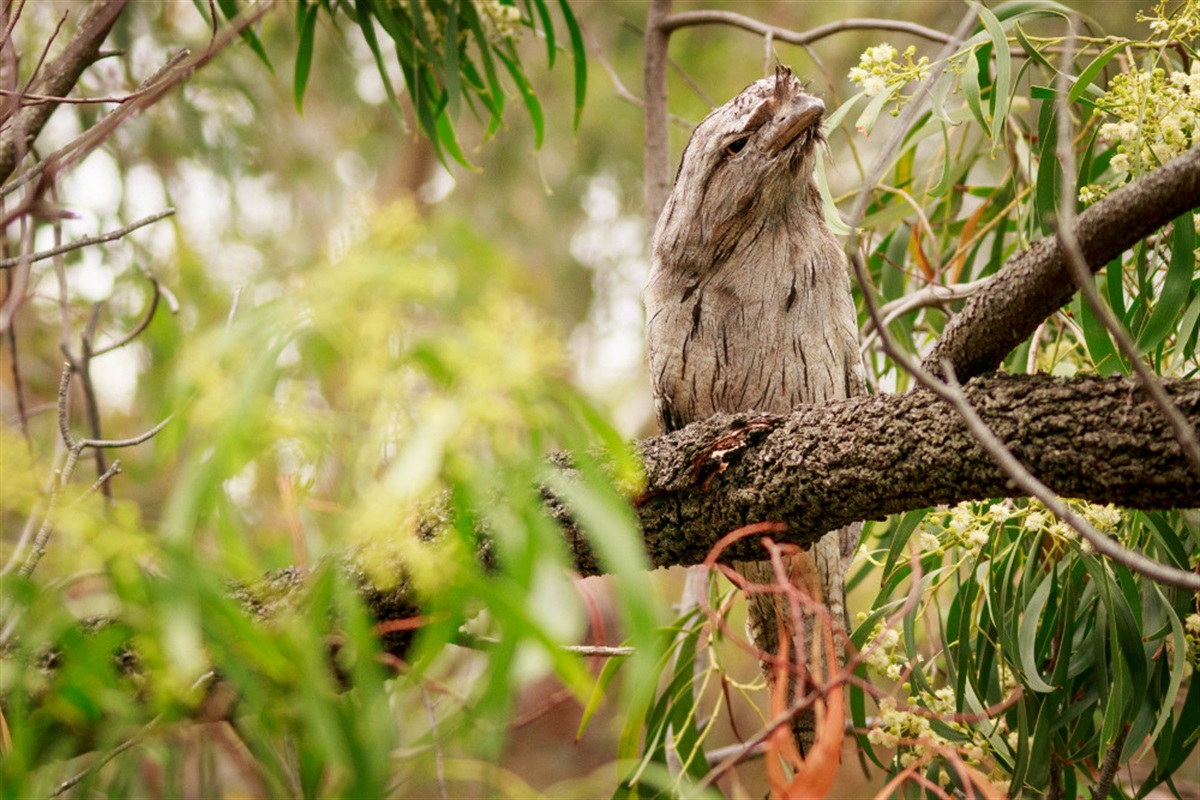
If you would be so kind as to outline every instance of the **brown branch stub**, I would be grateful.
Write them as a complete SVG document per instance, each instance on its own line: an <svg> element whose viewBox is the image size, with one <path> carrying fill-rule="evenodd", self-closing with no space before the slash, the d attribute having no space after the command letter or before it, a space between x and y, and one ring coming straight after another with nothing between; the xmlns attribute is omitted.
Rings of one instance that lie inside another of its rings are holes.
<svg viewBox="0 0 1200 800"><path fill-rule="evenodd" d="M963 380L995 370L1012 350L1034 332L1038 324L1069 302L1077 290L1058 239L1050 236L1012 257L994 278L949 321L942 336L923 363L928 370L940 374L942 360L949 360L959 377ZM1079 215L1073 229L1086 263L1093 273L1159 228L1184 213L1200 207L1200 148L1196 148L1109 195Z"/></svg>

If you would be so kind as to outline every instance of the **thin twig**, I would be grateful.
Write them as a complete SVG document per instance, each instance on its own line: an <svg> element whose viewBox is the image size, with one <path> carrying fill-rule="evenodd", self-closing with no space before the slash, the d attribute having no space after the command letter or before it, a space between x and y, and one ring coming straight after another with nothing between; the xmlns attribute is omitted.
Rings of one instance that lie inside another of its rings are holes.
<svg viewBox="0 0 1200 800"><path fill-rule="evenodd" d="M73 365L68 361L63 364L58 393L58 419L60 434L64 445L70 450L78 449L70 431L69 418L69 392L71 380L74 370Z"/></svg>
<svg viewBox="0 0 1200 800"><path fill-rule="evenodd" d="M101 488L104 484L117 474L121 474L120 463L120 459L114 459L113 463L107 469L90 487L73 502L70 507L74 507L78 505Z"/></svg>
<svg viewBox="0 0 1200 800"><path fill-rule="evenodd" d="M147 328L153 318L162 294L159 283L153 276L147 276L151 283L152 295L146 311L136 325L124 336L119 339L93 351L91 357L95 358L120 348L131 342Z"/></svg>
<svg viewBox="0 0 1200 800"><path fill-rule="evenodd" d="M20 367L18 342L14 325L9 325L5 331L9 349L11 364L11 370L19 427L32 463L34 452L34 446L32 437L29 427L29 414L25 401L24 384ZM14 287L14 278L12 273L5 272L6 299L12 295Z"/></svg>
<svg viewBox="0 0 1200 800"><path fill-rule="evenodd" d="M1200 447L1195 432L1167 394L1157 377L1145 362L1128 332L1100 297L1075 233L1076 212L1075 161L1071 138L1071 122L1065 100L1070 83L1067 69L1073 59L1067 58L1059 74L1056 94L1057 134L1056 156L1061 165L1062 192L1058 205L1058 217L1054 226L1068 268L1091 311L1099 318L1122 352L1146 393L1161 410L1175 433L1176 438L1196 474L1200 475ZM1067 47L1073 50L1075 38L1075 17L1069 19Z"/></svg>
<svg viewBox="0 0 1200 800"><path fill-rule="evenodd" d="M40 161L21 173L7 181L0 188L0 197L5 196L27 183L41 174L48 165L57 163L64 156L84 141L90 129L62 147L54 151ZM165 75L182 61L190 55L190 51L183 49L176 53L157 71L142 83L138 91L155 84ZM113 114L118 110L114 109L108 113Z"/></svg>
<svg viewBox="0 0 1200 800"><path fill-rule="evenodd" d="M28 255L18 256L0 260L0 269L8 269L20 264L36 262L89 246L115 240L123 237L135 230L175 214L175 209L169 208L116 230L93 236L83 237L66 244Z"/></svg>
<svg viewBox="0 0 1200 800"><path fill-rule="evenodd" d="M643 100L632 93L623 83L598 42L587 27L582 27L583 34L588 43L589 50L608 75L613 84L616 94L618 98L639 108L645 108ZM694 123L673 114L668 114L670 122L688 130L694 127Z"/></svg>
<svg viewBox="0 0 1200 800"><path fill-rule="evenodd" d="M91 376L93 349L96 330L102 305L98 301L93 306L81 338L81 347L78 368L81 390L83 394L87 421L92 439L99 441L102 437L101 420L98 399ZM97 477L107 473L107 460L103 448L95 448L93 454ZM102 491L108 501L113 500L110 486L106 483L101 485Z"/></svg>
<svg viewBox="0 0 1200 800"><path fill-rule="evenodd" d="M836 21L812 29L803 33L762 23L758 20L734 12L714 10L699 10L669 14L661 24L662 30L667 33L686 27L714 24L727 25L762 35L769 35L778 40L797 45L807 45L833 34L849 30L885 30L912 34L935 42L948 43L956 39L940 31L913 23L888 19L854 18Z"/></svg>
<svg viewBox="0 0 1200 800"><path fill-rule="evenodd" d="M172 413L166 417L152 428L136 436L124 439L82 439L77 441L77 447L81 449L90 448L97 448L114 449L135 446L143 443L159 433L168 423L172 421L175 415Z"/></svg>
<svg viewBox="0 0 1200 800"><path fill-rule="evenodd" d="M137 91L121 96L91 97L71 97L36 94L20 90L12 90L0 89L0 96L8 96L30 101L21 105L32 105L36 103L75 104L79 105L90 104L122 104L138 97Z"/></svg>
<svg viewBox="0 0 1200 800"><path fill-rule="evenodd" d="M922 308L941 305L968 298L989 282L989 278L958 284L930 284L915 292L905 295L882 306L880 310L884 325L890 325L894 320L907 313ZM859 333L864 337L875 330L874 319L867 319Z"/></svg>

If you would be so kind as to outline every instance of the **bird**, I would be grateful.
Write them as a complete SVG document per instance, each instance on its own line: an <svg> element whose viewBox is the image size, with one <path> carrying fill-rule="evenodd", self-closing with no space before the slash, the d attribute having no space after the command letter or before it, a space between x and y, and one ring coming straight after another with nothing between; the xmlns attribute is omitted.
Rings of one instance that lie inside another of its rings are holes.
<svg viewBox="0 0 1200 800"><path fill-rule="evenodd" d="M786 66L779 65L773 75L756 81L698 123L684 151L671 193L658 219L651 242L652 266L644 294L648 358L657 422L664 433L723 412L786 413L800 406L847 399L865 392L864 372L858 349L857 318L844 251L826 223L813 170L825 144L822 128L825 106ZM788 560L793 582L819 594L835 627L845 629L845 571L858 543L860 523L825 534L805 552ZM748 631L756 647L772 655L778 651L779 620L793 629L780 593L748 592ZM769 561L735 563L748 582L767 585L777 582ZM793 726L803 747L812 743L812 714L801 715ZM810 645L807 661L822 675L825 662ZM769 683L773 681L768 659L762 663Z"/></svg>

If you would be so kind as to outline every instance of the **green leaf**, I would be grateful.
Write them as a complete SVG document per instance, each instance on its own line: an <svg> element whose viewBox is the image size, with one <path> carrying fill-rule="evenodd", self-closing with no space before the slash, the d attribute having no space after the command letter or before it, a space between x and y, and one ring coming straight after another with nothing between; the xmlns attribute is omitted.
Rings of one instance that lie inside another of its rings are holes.
<svg viewBox="0 0 1200 800"><path fill-rule="evenodd" d="M956 120L946 111L946 101L952 89L956 84L958 75L947 68L939 77L931 92L931 111L934 117L946 125L956 124Z"/></svg>
<svg viewBox="0 0 1200 800"><path fill-rule="evenodd" d="M574 65L575 87L574 97L575 107L573 128L577 131L581 120L587 88L587 65L585 48L581 31L567 0L559 0L560 6L568 31L572 47Z"/></svg>
<svg viewBox="0 0 1200 800"><path fill-rule="evenodd" d="M1011 84L1011 57L1005 32L1003 26L993 13L982 4L976 4L975 8L992 39L996 62L996 77L992 87L991 102L992 119L991 136L994 143L1000 141L1008 120L1008 109L1010 100L1009 92Z"/></svg>
<svg viewBox="0 0 1200 800"><path fill-rule="evenodd" d="M437 52L427 27L423 6L421 0L409 0L409 17L417 39L425 53L421 60L435 71L435 75L439 78L438 82L444 84L443 76L438 73L438 66L433 58L434 54Z"/></svg>
<svg viewBox="0 0 1200 800"><path fill-rule="evenodd" d="M614 575L616 584L623 597L622 609L636 652L630 663L630 677L625 686L626 704L629 709L619 745L623 758L635 750L642 726L640 721L649 708L657 683L656 665L660 644L656 632L658 625L658 606L651 587L644 577L649 565L636 519L626 500L607 482L602 469L583 454L575 453L575 465L583 479L574 481L555 469L542 475L542 483L567 504L607 572Z"/></svg>
<svg viewBox="0 0 1200 800"><path fill-rule="evenodd" d="M945 197L953 186L952 173L953 160L948 125L943 121L941 128L943 142L941 150L943 163L940 177L937 184L929 191L930 196L937 198Z"/></svg>
<svg viewBox="0 0 1200 800"><path fill-rule="evenodd" d="M1115 346L1109 333L1102 321L1092 312L1091 305L1078 296L1074 302L1076 319L1080 322L1088 352L1099 373L1105 375L1120 373L1128 374L1128 365ZM1120 262L1108 265L1108 269L1120 270Z"/></svg>
<svg viewBox="0 0 1200 800"><path fill-rule="evenodd" d="M1171 719L1186 668L1186 658L1187 642L1184 629L1176 613L1158 585L1151 583L1152 588L1161 608L1168 618L1174 643L1174 650L1166 693L1158 704L1158 716L1155 726L1147 739L1153 744Z"/></svg>
<svg viewBox="0 0 1200 800"><path fill-rule="evenodd" d="M261 42L250 26L242 28L239 35L264 64L270 72L274 73L273 67ZM217 5L227 20L232 20L239 12L237 0L217 0Z"/></svg>
<svg viewBox="0 0 1200 800"><path fill-rule="evenodd" d="M929 513L929 508L915 509L907 512L901 517L891 541L882 574L886 578L890 576L909 539L919 524ZM879 600L884 598L881 594L874 605L878 605Z"/></svg>
<svg viewBox="0 0 1200 800"><path fill-rule="evenodd" d="M443 40L444 54L444 87L447 95L449 113L452 119L458 119L460 96L460 79L459 18L459 7L462 0L451 0L447 13L446 27Z"/></svg>
<svg viewBox="0 0 1200 800"><path fill-rule="evenodd" d="M1043 578L1029 599L1022 616L1018 629L1018 654L1026 683L1034 692L1050 693L1056 688L1045 681L1037 664L1041 657L1037 650L1035 641L1042 612L1046 605L1050 595L1050 590L1056 578L1056 573Z"/></svg>
<svg viewBox="0 0 1200 800"><path fill-rule="evenodd" d="M889 91L881 91L871 100L855 122L855 127L862 135L869 135L873 130L884 107L892 99Z"/></svg>
<svg viewBox="0 0 1200 800"><path fill-rule="evenodd" d="M621 667L627 661L626 657L620 656L607 659L596 678L594 685L582 709L580 722L576 732L576 741L582 738L589 723L607 695L607 688Z"/></svg>
<svg viewBox="0 0 1200 800"><path fill-rule="evenodd" d="M505 93L498 76L492 56L493 51L499 54L499 50L494 47L485 31L474 3L469 3L463 7L466 23L476 40L477 46L483 65L484 74L489 88L487 93L483 93L491 113L485 137L490 137L499 127L505 103Z"/></svg>
<svg viewBox="0 0 1200 800"><path fill-rule="evenodd" d="M962 85L966 98L968 107L979 126L990 133L990 127L983 112L981 97L981 71L978 57L971 55L966 59L965 70L963 77Z"/></svg>
<svg viewBox="0 0 1200 800"><path fill-rule="evenodd" d="M833 233L844 236L850 234L850 229L840 215L828 184L826 169L824 159L818 157L815 164L814 175L821 201L823 214L827 224Z"/></svg>
<svg viewBox="0 0 1200 800"><path fill-rule="evenodd" d="M552 69L555 63L557 50L555 28L548 8L543 0L532 0L542 24L542 32L546 39L548 67ZM529 24L532 26L532 19Z"/></svg>
<svg viewBox="0 0 1200 800"><path fill-rule="evenodd" d="M845 118L857 103L860 100L866 96L865 91L861 91L848 99L830 114L826 118L824 125L825 130L832 130L841 125Z"/></svg>
<svg viewBox="0 0 1200 800"><path fill-rule="evenodd" d="M503 64L516 84L533 123L535 136L535 148L540 150L543 142L544 132L544 120L541 106L531 85L521 70L519 63L497 50L496 54Z"/></svg>
<svg viewBox="0 0 1200 800"><path fill-rule="evenodd" d="M1140 334L1137 343L1139 353L1146 353L1158 346L1174 329L1180 312L1188 300L1196 263L1196 236L1193 213L1188 210L1174 221L1170 262L1157 301L1151 314Z"/></svg>
<svg viewBox="0 0 1200 800"><path fill-rule="evenodd" d="M301 17L300 34L294 72L293 93L297 112L302 114L303 100L310 71L314 45L315 30L319 7L315 5L307 7L301 6L297 13Z"/></svg>
<svg viewBox="0 0 1200 800"><path fill-rule="evenodd" d="M1056 149L1058 144L1055 105L1051 98L1041 102L1038 120L1038 134L1039 154L1035 190L1035 208L1042 235L1047 236L1053 234L1058 216L1058 202L1061 191L1061 165L1058 160Z"/></svg>
<svg viewBox="0 0 1200 800"><path fill-rule="evenodd" d="M1112 57L1125 49L1127 43L1123 40L1111 45L1099 54L1077 77L1068 94L1067 104L1074 104L1090 89L1092 80L1101 72Z"/></svg>
<svg viewBox="0 0 1200 800"><path fill-rule="evenodd" d="M1026 54L1034 61L1053 74L1058 71L1051 64L1029 40L1025 34L1021 25L1018 23L1012 26L1012 30L1018 42Z"/></svg>
<svg viewBox="0 0 1200 800"><path fill-rule="evenodd" d="M1176 344L1183 345L1183 358L1191 358L1195 351L1198 337L1197 332L1200 328L1200 292L1197 292L1182 318Z"/></svg>
<svg viewBox="0 0 1200 800"><path fill-rule="evenodd" d="M374 14L395 45L399 62L407 70L415 69L418 64L418 55L415 43L415 35L406 15L402 14L397 15L392 6L387 0L370 0Z"/></svg>

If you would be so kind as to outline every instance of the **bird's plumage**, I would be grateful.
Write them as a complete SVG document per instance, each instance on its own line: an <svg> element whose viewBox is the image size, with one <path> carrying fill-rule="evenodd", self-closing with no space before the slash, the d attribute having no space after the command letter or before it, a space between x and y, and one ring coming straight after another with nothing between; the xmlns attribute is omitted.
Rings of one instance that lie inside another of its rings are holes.
<svg viewBox="0 0 1200 800"><path fill-rule="evenodd" d="M775 76L757 81L699 123L685 150L673 191L657 223L652 245L653 265L645 295L650 370L659 425L666 432L719 412L786 412L798 406L844 399L864 392L862 367L858 355L856 317L843 250L825 224L813 171L822 140L820 125L825 107L784 67ZM825 535L797 567L814 575L826 604L839 622L843 613L844 569L857 541L857 526ZM758 646L775 653L779 595L751 595L750 628ZM751 581L774 583L769 565L750 562L740 566Z"/></svg>

